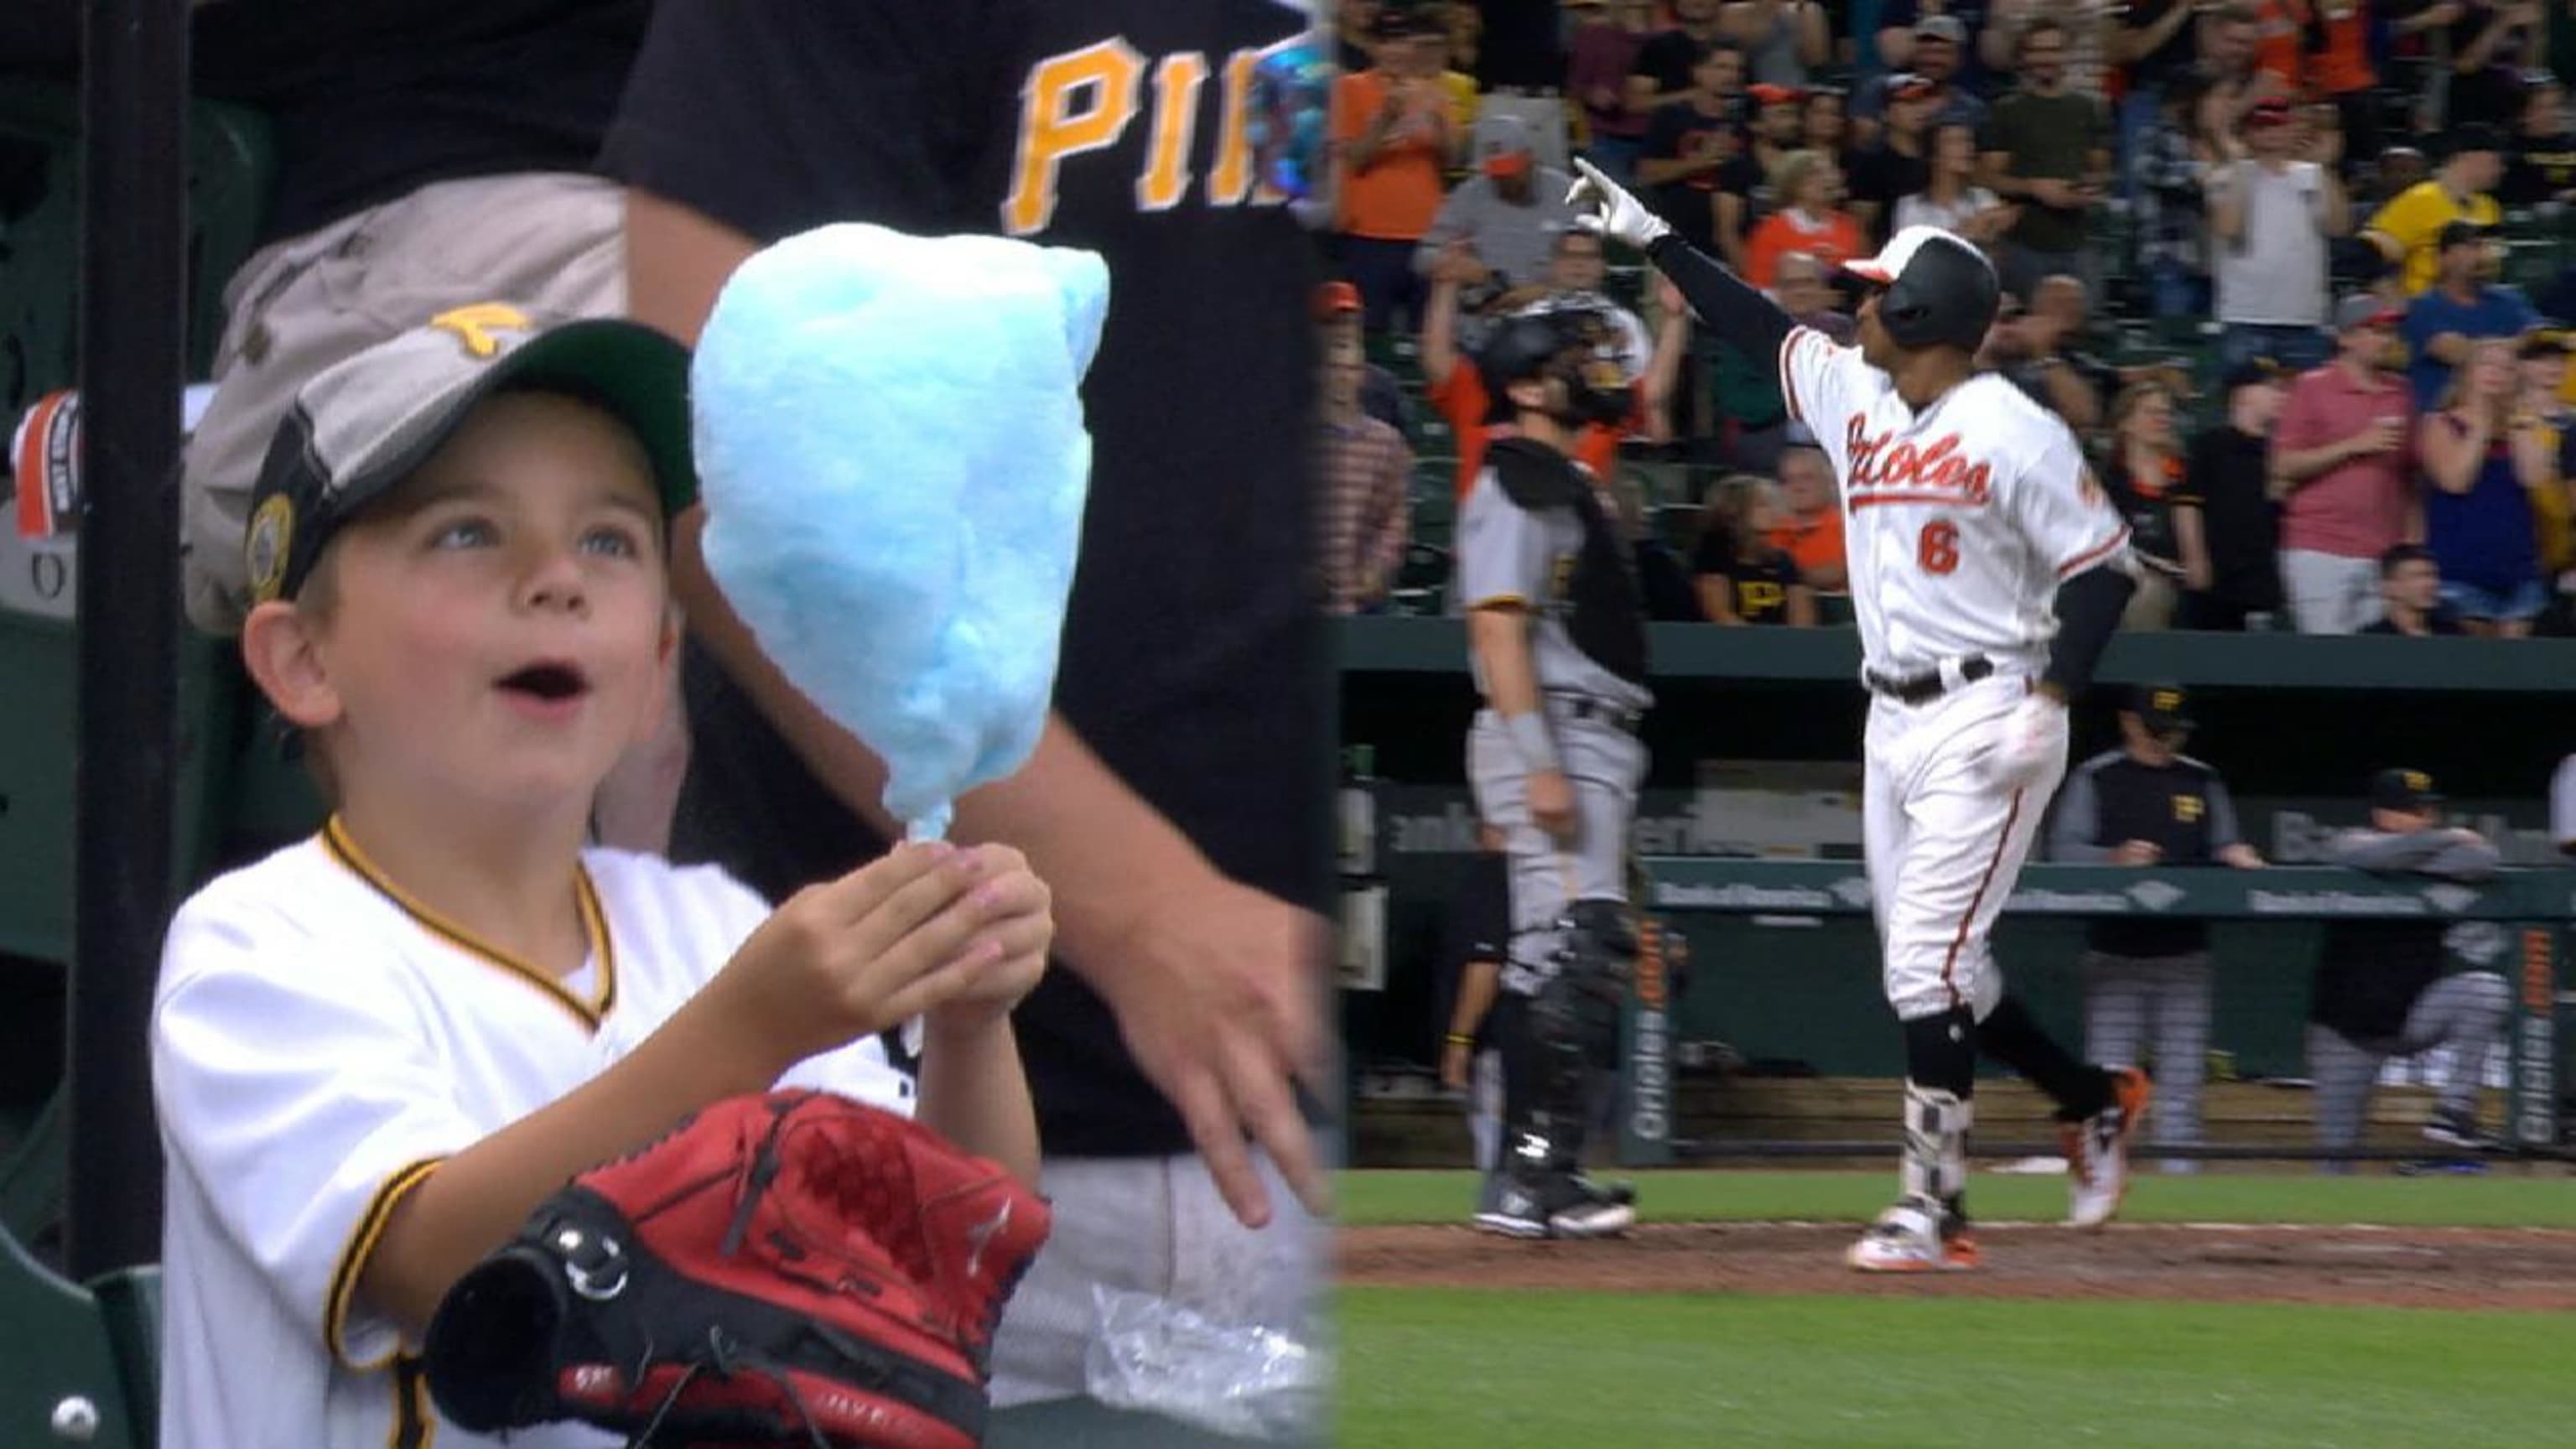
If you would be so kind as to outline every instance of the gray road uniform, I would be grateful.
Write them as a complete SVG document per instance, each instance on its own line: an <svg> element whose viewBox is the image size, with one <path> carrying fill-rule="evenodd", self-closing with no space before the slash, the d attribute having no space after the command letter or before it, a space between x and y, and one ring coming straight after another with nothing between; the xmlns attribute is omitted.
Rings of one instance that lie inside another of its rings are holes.
<svg viewBox="0 0 2576 1449"><path fill-rule="evenodd" d="M1489 705L1477 713L1468 741L1468 771L1480 814L1506 834L1513 930L1502 986L1531 1000L1528 1090L1511 1092L1515 1150L1528 1149L1525 1133L1543 1137L1546 1155L1571 1162L1581 1144L1580 1072L1615 1052L1618 999L1634 949L1623 863L1648 756L1638 732L1653 696L1647 687L1644 613L1627 554L1585 471L1553 450L1518 438L1495 441L1460 510L1457 531L1457 603L1466 611L1514 602L1525 607L1532 666L1549 741L1575 799L1579 825L1571 841L1553 839L1532 820L1526 792L1531 767L1507 722ZM1482 660L1473 669L1480 695L1492 697Z"/></svg>

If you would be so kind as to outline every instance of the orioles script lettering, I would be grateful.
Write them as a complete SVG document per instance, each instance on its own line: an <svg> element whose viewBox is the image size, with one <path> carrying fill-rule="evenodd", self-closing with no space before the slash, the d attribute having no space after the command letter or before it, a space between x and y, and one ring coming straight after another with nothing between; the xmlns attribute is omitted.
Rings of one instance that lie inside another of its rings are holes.
<svg viewBox="0 0 2576 1449"><path fill-rule="evenodd" d="M1983 461L1971 462L1959 452L1960 436L1949 433L1922 447L1910 440L1891 443L1892 433L1869 436L1863 415L1853 414L1847 426L1848 476L1856 507L1864 500L1857 495L1865 491L1872 501L1985 505L1990 498L1991 472Z"/></svg>

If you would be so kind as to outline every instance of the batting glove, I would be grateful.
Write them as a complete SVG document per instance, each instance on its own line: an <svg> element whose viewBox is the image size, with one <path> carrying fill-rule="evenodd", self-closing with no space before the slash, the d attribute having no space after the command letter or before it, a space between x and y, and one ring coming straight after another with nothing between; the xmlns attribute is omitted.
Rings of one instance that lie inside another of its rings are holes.
<svg viewBox="0 0 2576 1449"><path fill-rule="evenodd" d="M2053 765L2062 764L2068 744L2069 726L2066 707L2046 695L2034 693L2022 700L2002 722L1995 740L1984 758L1984 773L1991 785L2019 791L2041 782Z"/></svg>
<svg viewBox="0 0 2576 1449"><path fill-rule="evenodd" d="M1643 252L1672 228L1630 193L1586 161L1578 157L1572 162L1582 176L1569 190L1565 203L1576 212L1574 224L1584 230Z"/></svg>

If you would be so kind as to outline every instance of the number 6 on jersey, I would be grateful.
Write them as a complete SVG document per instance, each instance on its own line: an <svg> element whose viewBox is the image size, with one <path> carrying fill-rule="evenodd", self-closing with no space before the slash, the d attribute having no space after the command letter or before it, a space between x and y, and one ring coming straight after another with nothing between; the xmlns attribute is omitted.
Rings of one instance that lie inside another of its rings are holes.
<svg viewBox="0 0 2576 1449"><path fill-rule="evenodd" d="M1918 565L1925 573L1936 576L1945 576L1953 572L1960 562L1957 525L1948 519L1937 519L1923 524L1919 535L1917 550Z"/></svg>

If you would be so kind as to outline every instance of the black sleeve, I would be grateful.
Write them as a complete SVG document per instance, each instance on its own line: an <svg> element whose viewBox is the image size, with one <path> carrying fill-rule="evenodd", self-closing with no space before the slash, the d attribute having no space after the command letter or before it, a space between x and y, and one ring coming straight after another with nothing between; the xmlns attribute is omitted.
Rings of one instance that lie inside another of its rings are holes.
<svg viewBox="0 0 2576 1449"><path fill-rule="evenodd" d="M1690 246L1670 232L1655 242L1648 254L1712 334L1754 359L1775 359L1796 323L1782 308L1720 264Z"/></svg>
<svg viewBox="0 0 2576 1449"><path fill-rule="evenodd" d="M962 0L930 6L901 0L841 0L828 4L727 0L661 0L599 161L603 174L693 208L760 241L769 241L833 221L863 219L903 230L990 229L991 216L964 214L988 131L1015 115L1002 65L1019 29L1019 0Z"/></svg>
<svg viewBox="0 0 2576 1449"><path fill-rule="evenodd" d="M2081 698L2091 681L2102 654L2119 625L2125 607L2137 584L2125 569L2096 565L2066 580L2056 592L2054 605L2059 625L2043 681L2058 686L2069 703Z"/></svg>

